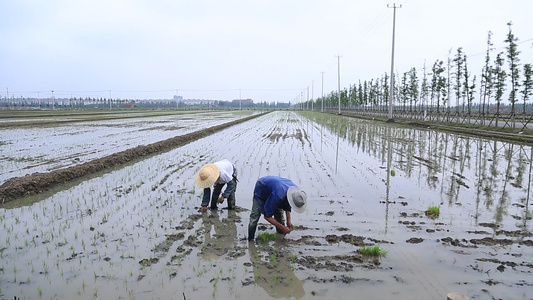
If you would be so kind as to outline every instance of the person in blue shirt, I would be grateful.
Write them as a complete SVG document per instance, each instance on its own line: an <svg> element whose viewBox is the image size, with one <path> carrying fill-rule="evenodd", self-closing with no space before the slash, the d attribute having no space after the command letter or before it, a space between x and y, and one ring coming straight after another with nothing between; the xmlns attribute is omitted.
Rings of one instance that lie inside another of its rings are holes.
<svg viewBox="0 0 533 300"><path fill-rule="evenodd" d="M253 241L255 238L256 227L262 213L267 221L276 227L278 233L286 234L290 233L292 225L291 216L291 211L293 210L299 213L305 212L306 206L306 201L307 197L305 192L298 187L295 183L288 179L276 176L266 176L261 178L257 181L254 189L253 202L248 229L248 241ZM283 219L283 212L284 210L287 222L286 225Z"/></svg>
<svg viewBox="0 0 533 300"><path fill-rule="evenodd" d="M235 209L235 192L237 185L237 171L234 165L226 159L222 160L214 163L206 164L202 166L195 178L195 182L200 188L204 188L204 191L201 206L202 211L206 213L208 204L211 202L210 207L212 209L218 209L217 202L222 204L226 198L229 211ZM220 196L223 186L226 185L224 192ZM213 192L211 195L211 186L213 186Z"/></svg>

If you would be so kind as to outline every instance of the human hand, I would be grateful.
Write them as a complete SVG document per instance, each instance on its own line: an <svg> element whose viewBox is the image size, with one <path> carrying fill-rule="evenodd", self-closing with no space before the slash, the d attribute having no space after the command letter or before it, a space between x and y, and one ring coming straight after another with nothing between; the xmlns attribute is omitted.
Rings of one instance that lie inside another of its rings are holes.
<svg viewBox="0 0 533 300"><path fill-rule="evenodd" d="M286 226L282 226L282 229L281 229L284 235L285 234L289 234L291 230L290 228Z"/></svg>
<svg viewBox="0 0 533 300"><path fill-rule="evenodd" d="M207 206L202 206L201 208L202 212L207 212Z"/></svg>
<svg viewBox="0 0 533 300"><path fill-rule="evenodd" d="M288 221L287 223L287 227L292 230L293 226L292 222Z"/></svg>
<svg viewBox="0 0 533 300"><path fill-rule="evenodd" d="M218 203L223 203L225 199L224 196L221 195L218 200Z"/></svg>

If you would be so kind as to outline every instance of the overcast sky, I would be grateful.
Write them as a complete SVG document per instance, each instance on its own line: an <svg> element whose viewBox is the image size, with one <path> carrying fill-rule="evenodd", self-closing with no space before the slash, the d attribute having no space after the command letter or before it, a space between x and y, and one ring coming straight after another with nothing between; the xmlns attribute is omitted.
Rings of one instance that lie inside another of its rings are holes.
<svg viewBox="0 0 533 300"><path fill-rule="evenodd" d="M340 58L341 88L357 82L376 78L390 72L393 14L392 4L403 5L396 12L395 72L403 73L415 66L421 78L424 61L429 70L436 59L447 61L448 50L463 47L472 75L479 75L486 48L487 32L492 30L495 53L504 51L509 20L513 22L512 31L518 38L521 63L533 63L533 0L402 0L395 2L380 0L66 0L1 0L0 7L0 96L49 97L53 89L56 97L107 97L124 99L171 98L177 93L185 98L225 100L252 98L255 102L266 101L297 102L302 95L317 98L322 94L322 71L324 95L337 89L338 54Z"/></svg>

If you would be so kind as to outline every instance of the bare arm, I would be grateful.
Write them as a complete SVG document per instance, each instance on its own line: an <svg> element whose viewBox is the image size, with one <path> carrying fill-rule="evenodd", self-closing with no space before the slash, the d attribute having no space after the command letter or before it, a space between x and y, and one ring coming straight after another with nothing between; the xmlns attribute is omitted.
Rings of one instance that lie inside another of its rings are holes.
<svg viewBox="0 0 533 300"><path fill-rule="evenodd" d="M289 211L285 211L286 215L287 225L288 228L292 230L293 224L292 226L291 217L291 212Z"/></svg>
<svg viewBox="0 0 533 300"><path fill-rule="evenodd" d="M275 219L274 217L266 217L265 215L265 220L266 220L273 225L283 232L285 234L291 233L290 232L290 228L286 226L283 225L276 220Z"/></svg>

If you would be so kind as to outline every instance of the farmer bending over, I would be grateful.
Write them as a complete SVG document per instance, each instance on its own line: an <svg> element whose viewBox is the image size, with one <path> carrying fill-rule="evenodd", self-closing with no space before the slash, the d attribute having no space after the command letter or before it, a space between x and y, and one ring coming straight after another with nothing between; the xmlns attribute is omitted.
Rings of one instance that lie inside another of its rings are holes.
<svg viewBox="0 0 533 300"><path fill-rule="evenodd" d="M306 206L306 193L297 186L291 180L276 176L266 176L259 179L256 184L254 189L253 202L248 230L248 241L254 241L256 229L261 214L264 214L265 220L274 225L278 233L289 234L292 226L291 217L291 209L299 213L305 212ZM287 222L286 227L283 218L283 211L285 211Z"/></svg>
<svg viewBox="0 0 533 300"><path fill-rule="evenodd" d="M235 192L237 184L237 171L233 164L225 159L220 161L202 166L195 178L195 182L200 188L204 188L204 192L201 205L203 213L207 211L207 207L210 201L210 209L217 209L217 201L222 204L225 199L227 199L228 210L232 210L235 209ZM226 188L221 196L221 190L225 184ZM211 196L211 188L214 184L213 193Z"/></svg>

